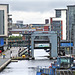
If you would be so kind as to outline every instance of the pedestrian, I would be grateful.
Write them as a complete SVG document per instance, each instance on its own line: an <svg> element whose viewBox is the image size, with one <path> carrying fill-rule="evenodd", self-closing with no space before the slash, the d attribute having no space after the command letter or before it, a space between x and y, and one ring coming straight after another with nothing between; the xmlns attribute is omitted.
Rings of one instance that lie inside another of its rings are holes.
<svg viewBox="0 0 75 75"><path fill-rule="evenodd" d="M13 51L9 52L12 53L12 52Z"/></svg>
<svg viewBox="0 0 75 75"><path fill-rule="evenodd" d="M12 50L10 53L10 58L12 58Z"/></svg>
<svg viewBox="0 0 75 75"><path fill-rule="evenodd" d="M12 52L10 57L11 59L12 57Z"/></svg>
<svg viewBox="0 0 75 75"><path fill-rule="evenodd" d="M3 54L3 60L5 58L5 54Z"/></svg>

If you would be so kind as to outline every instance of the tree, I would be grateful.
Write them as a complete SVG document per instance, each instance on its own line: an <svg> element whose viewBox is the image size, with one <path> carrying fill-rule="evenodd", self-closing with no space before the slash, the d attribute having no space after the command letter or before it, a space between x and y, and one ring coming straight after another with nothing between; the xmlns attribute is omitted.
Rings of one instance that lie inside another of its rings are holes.
<svg viewBox="0 0 75 75"><path fill-rule="evenodd" d="M22 36L11 36L7 38L9 39L7 40L22 40Z"/></svg>

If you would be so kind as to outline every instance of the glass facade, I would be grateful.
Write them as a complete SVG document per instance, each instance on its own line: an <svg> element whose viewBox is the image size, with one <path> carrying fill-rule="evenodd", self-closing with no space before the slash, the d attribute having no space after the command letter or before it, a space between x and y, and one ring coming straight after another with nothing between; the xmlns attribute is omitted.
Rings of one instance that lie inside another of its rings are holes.
<svg viewBox="0 0 75 75"><path fill-rule="evenodd" d="M56 10L56 17L59 18L61 17L61 10Z"/></svg>
<svg viewBox="0 0 75 75"><path fill-rule="evenodd" d="M68 32L67 36L69 39L67 40L73 39L72 34L73 33L72 30L72 25L75 24L75 6L68 6L67 15L67 23L68 21L67 26L67 32ZM70 35L71 33L71 37Z"/></svg>
<svg viewBox="0 0 75 75"><path fill-rule="evenodd" d="M52 31L54 31L59 34L57 35L60 36L61 39L61 21L52 21L51 30Z"/></svg>
<svg viewBox="0 0 75 75"><path fill-rule="evenodd" d="M0 10L0 35L3 35L4 33L4 10Z"/></svg>

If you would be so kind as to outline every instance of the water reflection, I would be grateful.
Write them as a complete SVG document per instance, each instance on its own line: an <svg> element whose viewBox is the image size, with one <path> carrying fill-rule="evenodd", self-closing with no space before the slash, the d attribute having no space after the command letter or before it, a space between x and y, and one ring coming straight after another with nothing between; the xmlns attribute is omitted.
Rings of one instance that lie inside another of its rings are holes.
<svg viewBox="0 0 75 75"><path fill-rule="evenodd" d="M17 62L13 62L9 64L6 68L6 69L3 70L0 74L1 75L36 75L36 67L39 66L50 66L50 63L54 61L48 60L48 58L44 58L43 56L43 59L39 59L41 57L36 56L39 54L37 54L38 52L36 50L37 53L35 53L36 60L22 60ZM45 54L45 53L41 51L41 53ZM36 58L38 57L38 59Z"/></svg>

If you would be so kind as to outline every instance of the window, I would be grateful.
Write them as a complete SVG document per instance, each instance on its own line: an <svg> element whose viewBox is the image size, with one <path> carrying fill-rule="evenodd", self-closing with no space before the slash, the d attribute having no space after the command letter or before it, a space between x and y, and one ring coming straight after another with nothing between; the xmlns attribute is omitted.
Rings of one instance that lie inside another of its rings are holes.
<svg viewBox="0 0 75 75"><path fill-rule="evenodd" d="M66 63L70 63L70 58L61 58L61 63L64 63L62 62Z"/></svg>
<svg viewBox="0 0 75 75"><path fill-rule="evenodd" d="M56 10L56 17L59 18L61 17L61 10Z"/></svg>
<svg viewBox="0 0 75 75"><path fill-rule="evenodd" d="M74 25L75 23L75 13L74 15Z"/></svg>
<svg viewBox="0 0 75 75"><path fill-rule="evenodd" d="M3 35L5 31L4 30L4 10L0 10L0 35Z"/></svg>

